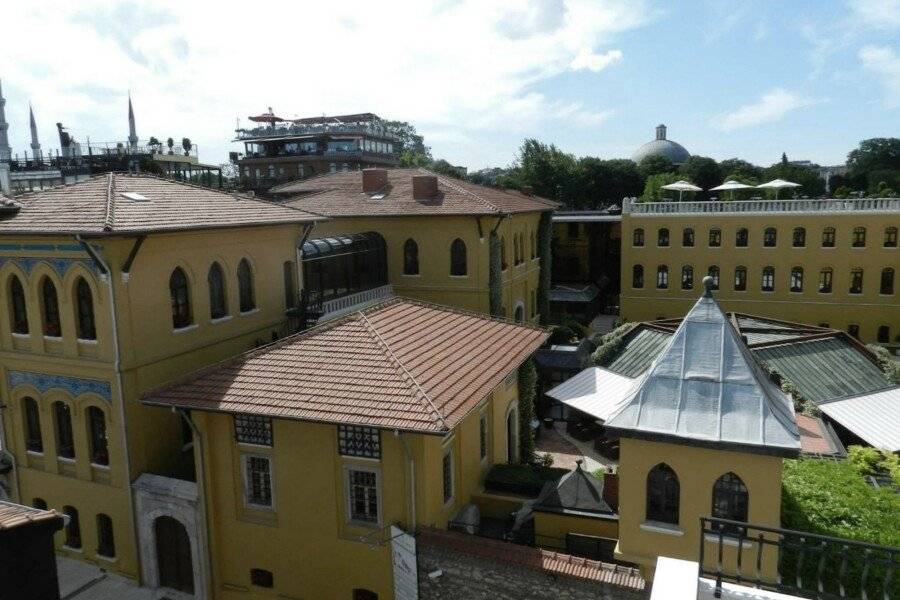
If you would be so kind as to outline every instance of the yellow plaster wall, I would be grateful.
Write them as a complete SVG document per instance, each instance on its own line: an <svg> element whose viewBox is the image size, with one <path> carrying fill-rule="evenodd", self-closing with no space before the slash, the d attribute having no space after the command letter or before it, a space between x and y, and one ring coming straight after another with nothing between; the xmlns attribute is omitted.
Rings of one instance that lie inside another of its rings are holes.
<svg viewBox="0 0 900 600"><path fill-rule="evenodd" d="M829 215L776 213L753 215L712 215L700 214L651 216L623 214L621 297L621 316L629 322L683 316L693 303L709 266L718 265L721 273L720 289L714 294L725 310L811 324L827 323L831 327L844 330L851 324L859 325L861 339L866 342L876 342L878 326L889 325L892 343L900 333L900 249L883 247L885 227L900 227L900 217L896 214L873 214L862 212ZM881 270L886 267L895 268L894 295L879 294ZM819 271L825 267L833 268L833 292L826 294L818 292ZM852 268L863 268L863 294L849 294L850 272ZM766 265L775 267L775 291L761 292L762 270ZM790 270L797 266L804 268L803 292L790 292ZM735 266L747 267L747 291L735 291L733 287ZM681 267L692 264L694 271L694 290L681 290ZM656 270L661 263L669 267L669 289L656 289ZM851 248L852 231L859 226L866 228L866 247ZM636 290L632 285L632 268L636 263L644 266L644 288ZM797 249L792 246L793 227L806 227L806 247ZM821 248L822 232L827 226L836 228L835 248ZM777 228L777 245L773 248L763 247L763 232L768 226ZM709 230L716 227L722 230L722 247L708 247ZM749 242L746 248L735 247L736 231L742 227L749 229ZM695 246L682 248L682 229L692 227L695 232ZM657 231L665 226L670 232L670 247L657 247ZM633 247L633 230L644 228L645 242L643 247Z"/></svg>
<svg viewBox="0 0 900 600"><path fill-rule="evenodd" d="M544 512L534 512L535 540L537 545L562 549L566 549L566 536L570 533L614 539L619 537L618 520L584 516L572 515Z"/></svg>

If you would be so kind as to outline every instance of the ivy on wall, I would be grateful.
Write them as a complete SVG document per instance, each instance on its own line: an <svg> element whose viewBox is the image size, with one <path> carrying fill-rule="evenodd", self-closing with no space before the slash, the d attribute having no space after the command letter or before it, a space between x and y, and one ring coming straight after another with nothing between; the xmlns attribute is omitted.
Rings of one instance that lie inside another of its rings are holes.
<svg viewBox="0 0 900 600"><path fill-rule="evenodd" d="M520 447L519 458L520 462L527 464L533 463L535 458L535 444L532 423L535 417L535 403L537 380L537 372L532 360L528 360L520 368L518 372L519 406L518 405Z"/></svg>
<svg viewBox="0 0 900 600"><path fill-rule="evenodd" d="M551 211L546 211L541 213L538 231L538 240L540 263L540 270L537 302L541 325L547 326L549 317L549 293L551 285L552 251L551 252L552 229Z"/></svg>
<svg viewBox="0 0 900 600"><path fill-rule="evenodd" d="M489 236L489 310L491 316L500 317L504 317L503 310L502 295L501 268L501 247L500 240L496 233L492 231Z"/></svg>

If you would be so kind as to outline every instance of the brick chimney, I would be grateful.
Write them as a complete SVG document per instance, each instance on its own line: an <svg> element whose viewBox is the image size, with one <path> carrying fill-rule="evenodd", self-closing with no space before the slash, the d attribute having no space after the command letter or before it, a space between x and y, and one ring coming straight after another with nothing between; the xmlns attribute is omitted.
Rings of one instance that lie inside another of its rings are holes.
<svg viewBox="0 0 900 600"><path fill-rule="evenodd" d="M386 186L388 181L387 170L378 168L368 168L362 170L362 186L363 192L370 193L380 190Z"/></svg>
<svg viewBox="0 0 900 600"><path fill-rule="evenodd" d="M614 473L604 473L603 499L614 511L618 512L619 502L619 488L618 475Z"/></svg>
<svg viewBox="0 0 900 600"><path fill-rule="evenodd" d="M437 177L433 175L415 175L412 177L413 191L413 198L416 200L426 200L434 198L438 192L438 186Z"/></svg>

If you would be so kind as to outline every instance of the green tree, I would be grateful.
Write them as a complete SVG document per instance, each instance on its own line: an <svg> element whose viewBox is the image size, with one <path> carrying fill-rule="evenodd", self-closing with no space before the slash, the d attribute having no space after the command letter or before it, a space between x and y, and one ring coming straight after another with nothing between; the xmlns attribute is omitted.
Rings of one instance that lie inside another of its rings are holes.
<svg viewBox="0 0 900 600"><path fill-rule="evenodd" d="M551 144L547 145L535 139L526 139L520 149L519 155L514 167L503 180L512 187L531 186L537 195L551 199L557 199L575 208L577 163L575 156L563 152Z"/></svg>
<svg viewBox="0 0 900 600"><path fill-rule="evenodd" d="M718 163L712 158L695 155L690 157L680 167L679 172L683 177L705 190L697 193L697 197L704 200L708 199L709 195L708 190L712 187L720 185L723 181L721 172Z"/></svg>
<svg viewBox="0 0 900 600"><path fill-rule="evenodd" d="M455 178L461 178L460 170L444 159L436 159L427 167L436 173Z"/></svg>
<svg viewBox="0 0 900 600"><path fill-rule="evenodd" d="M524 463L533 463L535 458L535 450L534 433L532 423L535 417L535 404L537 380L537 373L533 362L529 360L519 368L518 376L519 400L518 414L519 418L519 462Z"/></svg>
<svg viewBox="0 0 900 600"><path fill-rule="evenodd" d="M764 169L760 167L738 158L724 160L719 164L719 168L724 180L733 179L746 183L759 183Z"/></svg>
<svg viewBox="0 0 900 600"><path fill-rule="evenodd" d="M890 189L900 189L900 138L874 138L862 140L857 148L851 151L848 155L846 164L848 168L847 177L852 187L874 193L883 180Z"/></svg>
<svg viewBox="0 0 900 600"><path fill-rule="evenodd" d="M801 188L795 188L786 191L782 190L778 197L782 198L802 195L812 197L824 196L825 181L819 175L818 171L819 165L802 165L786 164L782 162L773 165L763 171L763 179L767 181L778 178L800 184ZM775 190L766 190L767 197L775 198Z"/></svg>
<svg viewBox="0 0 900 600"><path fill-rule="evenodd" d="M662 186L680 180L679 175L674 173L660 173L662 174L653 175L647 178L642 196L640 201L647 202L653 202L662 201L668 199L666 195L666 191L661 189ZM691 199L694 193L686 192L687 198ZM677 199L677 192L675 192L676 196Z"/></svg>
<svg viewBox="0 0 900 600"><path fill-rule="evenodd" d="M636 196L640 194L643 188L644 180L637 166L633 161L626 159L603 160L595 157L584 157L577 162L577 188L573 192L576 196L575 201L578 206L585 208L594 208L622 203L623 198Z"/></svg>
<svg viewBox="0 0 900 600"><path fill-rule="evenodd" d="M658 155L649 155L640 161L638 165L638 169L644 180L650 176L664 173L675 172L677 168L667 157Z"/></svg>

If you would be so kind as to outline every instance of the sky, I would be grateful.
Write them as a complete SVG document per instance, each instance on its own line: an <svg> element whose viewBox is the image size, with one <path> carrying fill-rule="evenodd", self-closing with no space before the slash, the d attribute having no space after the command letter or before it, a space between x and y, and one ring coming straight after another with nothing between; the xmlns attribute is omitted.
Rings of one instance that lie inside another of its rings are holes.
<svg viewBox="0 0 900 600"><path fill-rule="evenodd" d="M482 0L291 2L228 3L200 1L46 1L8 3L0 20L0 74L14 153L29 149L28 104L32 102L43 148L58 147L55 122L62 122L79 142L117 142L127 138L127 93L132 92L139 138L189 137L198 146L201 162L221 163L242 146L232 142L235 126L271 107L284 118L372 111L387 119L409 121L423 134L435 157L474 169L512 164L523 139L533 137L579 156L628 157L664 122L671 138L693 153L720 159L737 157L767 166L787 153L790 159L840 165L862 138L900 136L900 0L666 1L569 0L503 1Z"/></svg>

